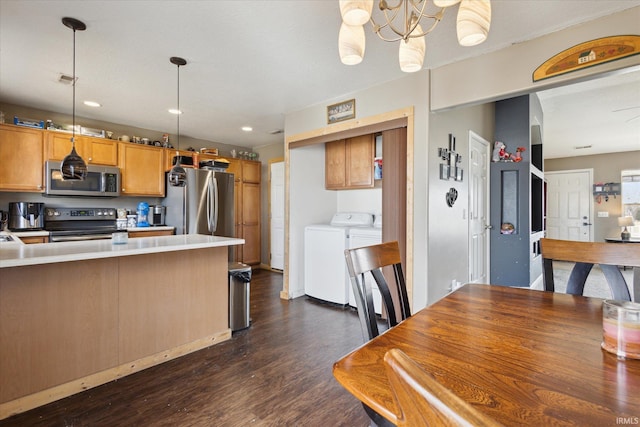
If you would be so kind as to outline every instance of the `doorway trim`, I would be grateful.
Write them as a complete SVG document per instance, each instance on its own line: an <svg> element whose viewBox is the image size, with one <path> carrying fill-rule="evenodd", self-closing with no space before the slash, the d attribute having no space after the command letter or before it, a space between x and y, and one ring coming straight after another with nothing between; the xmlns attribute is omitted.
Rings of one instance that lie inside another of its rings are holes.
<svg viewBox="0 0 640 427"><path fill-rule="evenodd" d="M324 127L285 137L285 160L285 256L283 280L283 288L279 295L283 299L290 299L289 253L290 245L290 150L298 147L329 142L337 139L346 138L369 133L374 133L406 126L407 130L407 165L406 172L407 186L406 227L406 260L405 275L407 290L411 302L413 297L413 217L414 197L413 193L414 161L414 106L404 108L356 120L341 122Z"/></svg>
<svg viewBox="0 0 640 427"><path fill-rule="evenodd" d="M471 156L472 140L477 141L480 145L484 146L484 158L485 180L484 189L485 199L483 203L484 207L485 227L485 258L484 269L486 274L485 283L489 283L490 273L490 238L489 234L490 202L490 184L491 146L490 142L485 139L475 132L470 130L468 136L469 140L468 147L468 158L471 163ZM472 215L470 202L473 189L469 184L468 193L468 213L467 220L469 243L469 256L468 275L471 276L472 268L470 264L473 256L471 248L471 227ZM478 283L477 278L467 277L473 283ZM471 175L471 167L469 164L469 175Z"/></svg>

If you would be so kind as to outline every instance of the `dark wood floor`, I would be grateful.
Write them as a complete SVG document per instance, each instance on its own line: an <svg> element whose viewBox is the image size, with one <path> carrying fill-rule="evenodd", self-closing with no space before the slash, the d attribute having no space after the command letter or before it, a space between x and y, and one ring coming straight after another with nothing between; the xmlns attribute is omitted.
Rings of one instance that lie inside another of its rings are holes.
<svg viewBox="0 0 640 427"><path fill-rule="evenodd" d="M259 270L254 272L251 284L251 309L252 325L249 329L234 333L231 340L16 416L0 421L0 426L290 426L366 426L370 423L359 402L336 382L331 373L332 362L363 343L356 311L316 303L304 297L289 301L279 299L282 282L282 274Z"/></svg>

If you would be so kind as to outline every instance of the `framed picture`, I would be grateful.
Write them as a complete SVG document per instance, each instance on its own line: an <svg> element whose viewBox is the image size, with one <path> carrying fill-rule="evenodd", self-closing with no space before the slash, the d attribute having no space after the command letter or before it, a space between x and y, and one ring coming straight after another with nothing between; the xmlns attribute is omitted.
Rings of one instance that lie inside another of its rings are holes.
<svg viewBox="0 0 640 427"><path fill-rule="evenodd" d="M355 118L355 98L350 100L330 105L327 108L327 123L330 124L346 120Z"/></svg>

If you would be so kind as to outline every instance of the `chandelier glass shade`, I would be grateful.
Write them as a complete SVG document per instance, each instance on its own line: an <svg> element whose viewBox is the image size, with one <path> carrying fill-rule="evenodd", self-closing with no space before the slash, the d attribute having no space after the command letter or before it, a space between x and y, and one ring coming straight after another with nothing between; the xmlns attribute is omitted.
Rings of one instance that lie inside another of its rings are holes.
<svg viewBox="0 0 640 427"><path fill-rule="evenodd" d="M361 62L363 59L365 51L365 36L364 27L361 25L354 26L342 22L339 35L339 53L343 63L349 65L355 65Z"/></svg>
<svg viewBox="0 0 640 427"><path fill-rule="evenodd" d="M425 36L420 37L413 37L400 41L399 54L399 61L400 67L403 72L415 72L422 69L426 46ZM414 30L414 32L418 33L422 32L422 27L418 24Z"/></svg>
<svg viewBox="0 0 640 427"><path fill-rule="evenodd" d="M490 0L461 0L457 18L457 35L460 46L474 46L485 41L489 32L491 17L491 9Z"/></svg>
<svg viewBox="0 0 640 427"><path fill-rule="evenodd" d="M374 32L380 39L390 42L399 41L399 61L401 69L406 72L415 72L422 69L426 47L424 36L434 30L443 17L446 8L459 4L457 19L457 34L459 44L463 46L474 46L486 40L489 31L491 18L491 7L490 0L339 0L342 23L339 34L339 53L342 62L347 65L354 65L360 63L364 57L365 45L364 25L370 21ZM375 2L379 11L378 18L374 18L373 9Z"/></svg>

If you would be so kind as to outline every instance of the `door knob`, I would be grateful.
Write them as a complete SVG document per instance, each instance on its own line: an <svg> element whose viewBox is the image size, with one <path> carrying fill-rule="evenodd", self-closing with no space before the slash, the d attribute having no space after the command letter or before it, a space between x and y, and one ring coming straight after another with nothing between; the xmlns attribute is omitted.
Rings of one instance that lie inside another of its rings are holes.
<svg viewBox="0 0 640 427"><path fill-rule="evenodd" d="M594 224L591 223L583 222L584 223L581 225L585 226L589 226Z"/></svg>
<svg viewBox="0 0 640 427"><path fill-rule="evenodd" d="M487 224L486 226L485 224L485 229L493 229L492 225Z"/></svg>

